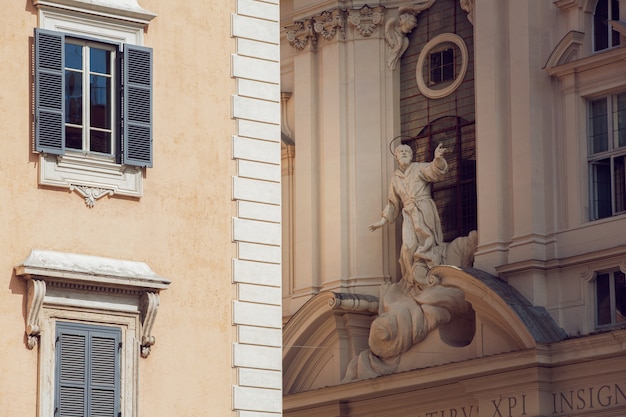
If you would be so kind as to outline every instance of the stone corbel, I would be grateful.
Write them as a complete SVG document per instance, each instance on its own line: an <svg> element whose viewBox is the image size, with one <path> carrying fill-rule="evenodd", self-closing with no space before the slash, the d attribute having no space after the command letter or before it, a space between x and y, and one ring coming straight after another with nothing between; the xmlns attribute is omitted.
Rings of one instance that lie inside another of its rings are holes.
<svg viewBox="0 0 626 417"><path fill-rule="evenodd" d="M40 333L40 329L39 320L42 306L46 291L46 283L42 280L29 279L27 285L27 312L26 325L27 345L29 349L33 349L37 345Z"/></svg>
<svg viewBox="0 0 626 417"><path fill-rule="evenodd" d="M343 40L345 37L345 11L339 9L335 9L331 11L324 11L319 15L314 17L314 29L316 33L320 34L325 40L329 41L333 39L338 32L339 34L339 38Z"/></svg>
<svg viewBox="0 0 626 417"><path fill-rule="evenodd" d="M160 301L158 293L150 292L146 292L143 296L141 302L142 323L141 340L141 355L143 358L147 358L151 351L151 346L155 344L155 337L151 335L152 327L155 320Z"/></svg>
<svg viewBox="0 0 626 417"><path fill-rule="evenodd" d="M81 185L75 185L71 184L70 187L70 191L75 191L84 198L86 206L90 208L94 207L97 200L107 195L113 195L114 191L110 189L106 189L102 188L85 186Z"/></svg>
<svg viewBox="0 0 626 417"><path fill-rule="evenodd" d="M304 20L295 22L286 33L286 38L290 45L297 49L295 50L301 51L305 49L308 44L311 50L316 50L317 46L317 36L314 27L314 23L313 19L306 19Z"/></svg>
<svg viewBox="0 0 626 417"><path fill-rule="evenodd" d="M363 37L370 37L379 25L381 27L384 17L384 6L379 6L372 8L366 5L357 11L350 11L348 19L349 24Z"/></svg>

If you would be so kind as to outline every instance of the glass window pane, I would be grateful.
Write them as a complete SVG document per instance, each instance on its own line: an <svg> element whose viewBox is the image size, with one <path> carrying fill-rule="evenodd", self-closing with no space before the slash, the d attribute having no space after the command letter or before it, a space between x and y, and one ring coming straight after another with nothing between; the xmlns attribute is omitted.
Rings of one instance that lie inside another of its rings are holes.
<svg viewBox="0 0 626 417"><path fill-rule="evenodd" d="M592 175L593 197L593 206L595 209L595 215L594 219L599 219L611 216L612 214L611 187L611 179L610 160L606 159L592 164Z"/></svg>
<svg viewBox="0 0 626 417"><path fill-rule="evenodd" d="M611 20L620 21L619 6L620 0L611 0ZM611 30L611 46L616 46L620 45L620 33L614 30Z"/></svg>
<svg viewBox="0 0 626 417"><path fill-rule="evenodd" d="M593 154L606 151L608 150L608 128L607 101L604 97L603 99L592 101L589 106L590 112L590 139L589 150L590 154Z"/></svg>
<svg viewBox="0 0 626 417"><path fill-rule="evenodd" d="M608 0L599 0L596 6L594 14L594 50L597 51L605 49L609 47L608 40L608 35L609 31L608 26Z"/></svg>
<svg viewBox="0 0 626 417"><path fill-rule="evenodd" d="M78 125L82 125L83 121L82 116L82 105L83 99L82 78L82 74L79 72L65 70L65 77L65 122Z"/></svg>
<svg viewBox="0 0 626 417"><path fill-rule="evenodd" d="M596 291L597 313L597 324L602 325L611 324L610 288L609 283L610 283L609 274L599 274L596 279Z"/></svg>
<svg viewBox="0 0 626 417"><path fill-rule="evenodd" d="M615 273L615 323L622 323L626 322L626 275L620 271Z"/></svg>
<svg viewBox="0 0 626 417"><path fill-rule="evenodd" d="M111 129L111 103L110 99L111 95L111 79L108 77L91 75L90 80L90 121L91 127L107 129Z"/></svg>
<svg viewBox="0 0 626 417"><path fill-rule="evenodd" d="M68 68L82 70L83 66L83 47L80 45L74 45L66 42L65 47L65 67Z"/></svg>
<svg viewBox="0 0 626 417"><path fill-rule="evenodd" d="M626 146L626 93L624 93L613 96L613 124L615 140L615 147L621 147Z"/></svg>
<svg viewBox="0 0 626 417"><path fill-rule="evenodd" d="M617 324L626 322L626 276L623 272L619 271L614 274L615 299L615 315L614 322Z"/></svg>
<svg viewBox="0 0 626 417"><path fill-rule="evenodd" d="M615 157L613 163L614 164L613 168L614 172L613 176L615 191L615 209L616 213L621 212L626 210L626 205L625 178L626 174L625 171L626 159L625 155L620 157Z"/></svg>
<svg viewBox="0 0 626 417"><path fill-rule="evenodd" d="M441 65L441 52L435 52L430 55L430 65L431 83L436 83L441 82L441 75L440 71Z"/></svg>
<svg viewBox="0 0 626 417"><path fill-rule="evenodd" d="M66 126L65 129L65 144L66 148L77 149L82 149L82 129L74 127Z"/></svg>
<svg viewBox="0 0 626 417"><path fill-rule="evenodd" d="M111 154L111 136L110 132L99 131L97 130L92 130L90 133L90 151L102 153Z"/></svg>
<svg viewBox="0 0 626 417"><path fill-rule="evenodd" d="M92 73L95 72L103 74L110 74L111 69L110 60L110 52L106 50L90 47L90 70Z"/></svg>

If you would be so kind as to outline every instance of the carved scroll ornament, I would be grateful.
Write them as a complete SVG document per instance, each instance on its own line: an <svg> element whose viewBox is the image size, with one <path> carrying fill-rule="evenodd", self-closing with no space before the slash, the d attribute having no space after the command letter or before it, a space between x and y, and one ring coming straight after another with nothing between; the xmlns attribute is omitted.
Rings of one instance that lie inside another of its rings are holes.
<svg viewBox="0 0 626 417"><path fill-rule="evenodd" d="M384 14L384 7L380 6L372 8L366 5L357 11L351 11L348 20L350 26L354 27L355 31L364 37L370 37L378 26L382 25Z"/></svg>
<svg viewBox="0 0 626 417"><path fill-rule="evenodd" d="M27 283L27 312L26 325L27 345L29 349L33 349L37 345L40 332L40 325L39 325L41 309L46 291L46 285L44 281L31 279Z"/></svg>

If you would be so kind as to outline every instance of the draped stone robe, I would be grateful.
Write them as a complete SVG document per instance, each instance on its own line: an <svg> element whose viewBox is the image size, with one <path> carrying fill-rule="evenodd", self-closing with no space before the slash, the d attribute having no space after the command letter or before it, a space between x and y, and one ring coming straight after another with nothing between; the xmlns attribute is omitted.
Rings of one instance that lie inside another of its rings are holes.
<svg viewBox="0 0 626 417"><path fill-rule="evenodd" d="M411 163L403 172L400 168L395 171L390 185L387 204L382 214L390 223L394 221L401 211L403 219L402 230L402 245L400 257L402 276L408 283L412 283L414 276L414 264L420 264L429 269L436 265L441 264L445 249L440 219L431 192L432 183L442 180L449 169L446 160L442 157L436 157L431 163Z"/></svg>

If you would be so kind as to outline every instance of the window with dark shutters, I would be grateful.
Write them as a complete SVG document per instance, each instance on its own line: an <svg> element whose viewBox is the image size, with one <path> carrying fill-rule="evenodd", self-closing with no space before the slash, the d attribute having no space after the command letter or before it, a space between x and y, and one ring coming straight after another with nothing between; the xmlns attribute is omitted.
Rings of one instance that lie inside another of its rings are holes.
<svg viewBox="0 0 626 417"><path fill-rule="evenodd" d="M118 106L122 108L116 121L119 145L115 157L121 164L144 167L152 167L152 49L135 45L123 44L121 53L117 53L119 73L113 85L119 83L121 87ZM64 55L66 40L70 36L63 33L36 28L35 33L35 80L35 150L39 152L60 155L66 152L65 136L66 128L65 88ZM81 39L72 35L71 39ZM87 154L91 149L83 149Z"/></svg>
<svg viewBox="0 0 626 417"><path fill-rule="evenodd" d="M120 410L120 350L121 332L120 328L71 323L58 322L56 326L56 362L55 385L55 417L118 417Z"/></svg>

